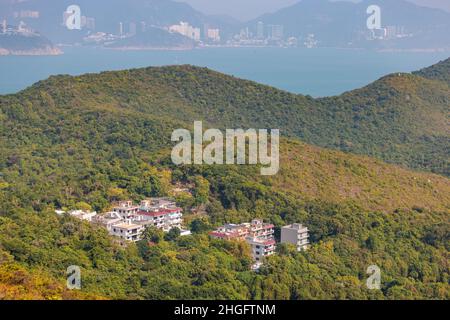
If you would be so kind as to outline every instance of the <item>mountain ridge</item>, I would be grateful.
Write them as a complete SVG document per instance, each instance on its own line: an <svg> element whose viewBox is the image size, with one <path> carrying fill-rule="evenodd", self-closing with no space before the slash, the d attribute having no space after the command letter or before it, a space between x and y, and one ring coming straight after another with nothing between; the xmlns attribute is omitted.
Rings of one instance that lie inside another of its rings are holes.
<svg viewBox="0 0 450 320"><path fill-rule="evenodd" d="M404 165L414 168L449 175L447 147L449 129L447 121L450 96L447 83L435 79L425 78L418 74L395 73L384 77L362 88L332 97L313 99L307 96L293 94L254 82L240 79L203 68L188 66L173 66L169 67L155 67L97 74L90 74L78 77L61 76L42 81L23 91L25 95L29 92L62 85L66 88L58 93L56 99L66 99L65 95L79 96L103 104L102 98L96 97L95 92L100 92L111 103L142 112L162 116L168 116L182 121L203 119L209 125L221 128L242 127L281 128L284 135L298 138L310 144L376 157L385 161ZM448 68L448 59L431 67L445 75ZM93 91L89 86L95 78L97 90ZM106 81L112 76L116 81Z"/></svg>
<svg viewBox="0 0 450 320"><path fill-rule="evenodd" d="M287 37L297 37L303 42L309 34L314 34L319 46L330 47L345 47L366 48L388 50L403 50L426 48L448 48L449 39L447 31L449 27L450 13L440 9L421 7L403 0L381 0L371 1L367 0L356 3L341 1L315 0L304 0L272 13L263 15L246 23L246 26L252 29L256 29L256 23L260 21L267 25L273 24L284 25L284 32ZM365 10L371 5L378 5L381 9L381 19L382 27L403 27L405 34L400 38L396 38L381 40L372 39L368 41L370 33L366 26L366 21L369 16ZM407 35L409 34L413 34L412 38Z"/></svg>

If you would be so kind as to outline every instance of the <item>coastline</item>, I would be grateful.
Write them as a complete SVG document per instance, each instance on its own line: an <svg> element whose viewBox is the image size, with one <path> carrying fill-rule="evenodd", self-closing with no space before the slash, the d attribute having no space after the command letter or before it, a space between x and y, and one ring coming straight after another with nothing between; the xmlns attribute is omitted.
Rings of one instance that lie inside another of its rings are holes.
<svg viewBox="0 0 450 320"><path fill-rule="evenodd" d="M4 48L0 48L0 56L55 56L62 55L63 51L60 49L56 47L45 47L47 48L42 48L26 50L12 50Z"/></svg>
<svg viewBox="0 0 450 320"><path fill-rule="evenodd" d="M195 47L143 47L139 46L133 47L134 46L118 47L114 47L100 46L100 48L109 50L122 51L189 51L195 49Z"/></svg>

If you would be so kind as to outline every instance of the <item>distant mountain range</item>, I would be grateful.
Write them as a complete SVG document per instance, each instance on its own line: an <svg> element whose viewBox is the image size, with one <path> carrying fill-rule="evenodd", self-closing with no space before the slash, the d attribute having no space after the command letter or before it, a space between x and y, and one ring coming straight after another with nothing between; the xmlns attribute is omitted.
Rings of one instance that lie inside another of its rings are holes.
<svg viewBox="0 0 450 320"><path fill-rule="evenodd" d="M124 31L128 32L131 24L136 24L138 29L140 23L144 21L147 26L154 26L161 27L176 24L183 21L202 29L206 25L219 28L224 32L230 32L233 23L237 23L233 19L225 16L207 16L195 10L187 4L168 0L80 0L75 2L81 9L81 16L95 19L95 28L85 28L80 31L76 30L68 30L63 24L63 14L70 5L75 4L71 0L65 0L56 1L50 0L35 0L15 1L1 0L3 7L7 7L0 19L11 19L15 22L24 21L31 27L41 32L57 43L68 43L80 40L90 32L99 31L115 34L119 34L119 23L122 22ZM37 13L38 17L30 17L33 13Z"/></svg>
<svg viewBox="0 0 450 320"><path fill-rule="evenodd" d="M245 24L249 28L256 33L256 25L260 21L266 25L282 25L284 29L284 37L292 36L304 40L310 34L314 34L319 46L354 47L359 47L383 49L401 49L450 48L450 13L441 10L422 7L403 0L365 0L359 3L343 2L331 2L327 0L305 0L271 14L266 14ZM381 26L387 34L382 34L383 40L378 33L373 37L371 31L367 29L367 8L371 5L378 5L381 10Z"/></svg>
<svg viewBox="0 0 450 320"><path fill-rule="evenodd" d="M85 23L89 19L88 25L80 31L67 29L63 24L63 13L73 2L69 0L54 1L50 0L0 0L0 19L5 18L17 25L21 20L56 43L68 43L81 42L84 37L99 31L118 35L121 22L123 32L128 32L133 29L139 30L141 22L150 27L162 28L184 21L200 29L203 38L205 28L219 28L221 37L223 43L237 35L244 29L248 28L255 39L258 33L257 22L263 22L265 37L270 37L270 25L282 25L283 38L295 37L301 47L307 42L323 47L369 48L387 50L412 49L450 49L450 13L442 10L421 7L403 0L365 0L359 3L344 2L331 2L327 0L304 0L294 5L260 17L249 22L241 23L227 16L208 16L194 9L189 4L168 0L78 0ZM366 11L369 5L378 5L381 9L381 29L373 31L367 29L366 22L369 16ZM164 36L159 30L150 42L160 48L175 40L167 32ZM182 41L175 43L175 47L185 46Z"/></svg>

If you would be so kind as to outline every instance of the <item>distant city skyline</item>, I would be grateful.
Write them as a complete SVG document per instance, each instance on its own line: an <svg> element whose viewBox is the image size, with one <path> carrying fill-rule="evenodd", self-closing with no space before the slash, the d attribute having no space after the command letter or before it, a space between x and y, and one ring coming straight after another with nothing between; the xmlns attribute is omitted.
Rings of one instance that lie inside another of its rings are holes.
<svg viewBox="0 0 450 320"><path fill-rule="evenodd" d="M227 15L243 21L253 19L266 13L274 12L280 9L294 4L301 1L299 0L228 0L224 1L220 0L177 0L175 1L188 3L196 9L206 14L221 15ZM434 8L444 9L450 13L450 0L406 0L419 5ZM331 0L334 1L341 1L360 2L359 0Z"/></svg>

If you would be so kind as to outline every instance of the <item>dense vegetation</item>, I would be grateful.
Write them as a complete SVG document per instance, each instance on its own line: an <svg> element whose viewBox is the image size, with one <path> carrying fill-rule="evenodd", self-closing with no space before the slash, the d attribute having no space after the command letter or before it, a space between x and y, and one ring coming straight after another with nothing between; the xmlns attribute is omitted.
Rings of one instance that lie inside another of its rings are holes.
<svg viewBox="0 0 450 320"><path fill-rule="evenodd" d="M426 78L428 78L434 80L438 80L443 81L450 85L450 59L447 59L447 60L439 62L439 63L429 67L423 69L412 73Z"/></svg>
<svg viewBox="0 0 450 320"><path fill-rule="evenodd" d="M57 51L53 45L48 39L43 36L39 34L28 34L24 35L19 33L11 34L5 34L1 33L0 36L0 49L8 51L17 52L30 52L33 50L49 50L53 49Z"/></svg>
<svg viewBox="0 0 450 320"><path fill-rule="evenodd" d="M60 76L41 82L18 94L0 97L0 297L11 298L85 298L94 297L164 299L199 298L238 299L341 299L450 298L448 262L449 238L450 183L447 177L411 171L368 158L306 145L294 139L282 139L281 173L274 177L262 177L255 166L172 166L169 156L171 131L175 128L191 128L193 120L205 119L205 124L221 127L281 127L284 134L337 148L334 134L351 139L363 154L365 144L376 150L388 150L384 156L402 155L398 162L413 165L411 148L426 148L416 137L437 137L425 146L442 158L448 148L448 128L437 115L448 113L448 87L445 83L411 75L389 76L366 88L339 97L319 100L298 96L194 67L182 66L113 72L77 77ZM192 194L177 194L177 200L186 208L205 208L185 217L195 233L191 236L164 235L156 230L147 230L145 240L122 249L103 230L66 216L55 216L54 208L92 208L99 211L107 210L111 201L172 194L175 185L193 186ZM278 251L258 273L250 271L249 248L244 244L209 239L207 232L221 223L247 221L254 217L263 218L279 227L290 222L302 222L311 229L312 249L298 254L290 246L280 245ZM375 127L355 126L344 113L352 98L363 106L374 102L368 98L370 94L383 100L377 112L352 111L361 116L361 123L381 125L383 144L374 135ZM82 292L78 295L62 290L68 265L79 265L82 269ZM367 267L374 263L382 269L382 291L369 291L365 285ZM396 116L394 129L388 126L394 122L387 115L405 94L408 89L415 108L398 110L401 115L410 115L404 122ZM17 279L16 269L27 277L31 277L39 284L26 287ZM332 99L343 99L336 108L324 109ZM416 117L421 121L412 128L406 123ZM54 283L55 292L49 291L46 283ZM402 143L396 139L407 133L408 138ZM15 289L30 295L15 295ZM392 136L392 146L386 138L390 132Z"/></svg>
<svg viewBox="0 0 450 320"><path fill-rule="evenodd" d="M419 75L403 74L389 75L364 88L335 97L318 99L292 94L252 82L238 79L206 69L188 66L181 66L132 70L94 75L90 74L78 77L61 76L53 77L26 90L20 96L21 100L46 94L41 99L40 104L51 103L72 108L79 106L136 111L156 116L184 121L202 120L212 127L279 128L284 136L297 137L309 144L375 157L388 162L446 175L450 175L448 114L450 103L450 92L448 83L440 80L442 75L450 73L448 60L433 67L427 79ZM3 104L13 104L14 100L3 99Z"/></svg>

